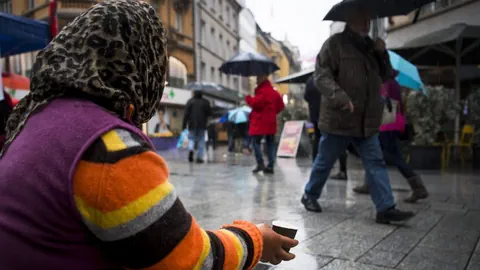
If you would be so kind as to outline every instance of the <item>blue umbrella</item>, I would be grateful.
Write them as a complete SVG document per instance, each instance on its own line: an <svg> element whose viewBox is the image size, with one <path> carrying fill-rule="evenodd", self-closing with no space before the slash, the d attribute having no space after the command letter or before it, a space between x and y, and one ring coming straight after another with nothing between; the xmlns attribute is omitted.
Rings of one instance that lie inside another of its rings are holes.
<svg viewBox="0 0 480 270"><path fill-rule="evenodd" d="M220 71L226 74L244 76L244 77L269 75L276 71L280 69L273 61L266 56L255 52L240 52L221 65Z"/></svg>
<svg viewBox="0 0 480 270"><path fill-rule="evenodd" d="M394 52L392 51L388 51L391 63L393 68L398 71L399 74L396 78L397 81L401 86L415 90L424 90L424 85L420 77L419 71L418 71L417 67Z"/></svg>
<svg viewBox="0 0 480 270"><path fill-rule="evenodd" d="M226 113L220 118L219 123L226 123L228 121L229 117L229 113Z"/></svg>
<svg viewBox="0 0 480 270"><path fill-rule="evenodd" d="M228 116L228 120L229 122L233 122L235 124L245 123L248 122L249 114L250 114L252 110L250 107L246 106L242 106L242 107L229 111Z"/></svg>

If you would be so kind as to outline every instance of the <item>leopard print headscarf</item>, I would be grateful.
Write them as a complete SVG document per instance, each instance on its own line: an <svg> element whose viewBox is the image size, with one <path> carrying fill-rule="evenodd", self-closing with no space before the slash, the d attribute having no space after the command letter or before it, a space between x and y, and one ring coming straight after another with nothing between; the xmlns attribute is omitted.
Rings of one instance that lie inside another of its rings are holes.
<svg viewBox="0 0 480 270"><path fill-rule="evenodd" d="M154 9L146 3L136 0L107 0L92 7L78 17L61 31L46 48L39 52L32 70L30 93L18 103L7 122L7 136L3 152L21 131L30 115L56 98L80 95L109 101L106 109L124 119L128 108L133 105L134 111L130 121L139 126L150 119L159 105L165 82L165 73L168 66L166 32Z"/></svg>

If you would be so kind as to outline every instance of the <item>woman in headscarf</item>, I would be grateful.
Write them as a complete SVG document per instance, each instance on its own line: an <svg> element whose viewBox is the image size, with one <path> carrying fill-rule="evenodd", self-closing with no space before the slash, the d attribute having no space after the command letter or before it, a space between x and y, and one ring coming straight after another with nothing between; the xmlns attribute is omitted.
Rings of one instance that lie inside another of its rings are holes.
<svg viewBox="0 0 480 270"><path fill-rule="evenodd" d="M149 120L158 108L164 85L167 60L165 30L152 7L142 2L133 0L114 0L101 3L91 8L74 20L38 55L33 69L30 93L17 105L7 123L7 139L0 161L0 192L2 200L0 207L0 264L2 269L19 270L36 268L54 270L84 270L133 268L139 269L251 269L261 259L275 263L295 257L282 249L294 246L299 242L278 235L266 226L256 226L248 222L238 221L218 231L207 232L201 229L177 197L174 187L168 181L168 170L165 161L155 153L149 140L137 127Z"/></svg>

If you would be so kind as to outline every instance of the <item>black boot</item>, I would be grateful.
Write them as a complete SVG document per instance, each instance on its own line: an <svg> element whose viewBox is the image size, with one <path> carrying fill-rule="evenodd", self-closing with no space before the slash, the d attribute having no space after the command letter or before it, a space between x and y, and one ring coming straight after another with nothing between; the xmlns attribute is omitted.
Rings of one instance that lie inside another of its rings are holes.
<svg viewBox="0 0 480 270"><path fill-rule="evenodd" d="M406 221L410 219L414 216L414 213L409 211L401 211L397 209L393 207L383 212L378 212L376 216L376 222L382 224L389 224L392 222L401 222Z"/></svg>
<svg viewBox="0 0 480 270"><path fill-rule="evenodd" d="M257 167L251 172L255 174L256 174L265 170L265 166L263 165L257 165Z"/></svg>
<svg viewBox="0 0 480 270"><path fill-rule="evenodd" d="M428 198L429 194L424 185L422 180L419 176L415 176L408 179L407 180L412 190L412 192L410 196L404 200L404 202L409 203L415 203L419 200Z"/></svg>
<svg viewBox="0 0 480 270"><path fill-rule="evenodd" d="M274 174L274 169L269 167L268 167L264 169L264 173L267 174Z"/></svg>
<svg viewBox="0 0 480 270"><path fill-rule="evenodd" d="M191 164L192 163L194 162L194 152L193 151L189 151L188 160Z"/></svg>
<svg viewBox="0 0 480 270"><path fill-rule="evenodd" d="M317 200L310 198L305 194L304 194L301 200L301 202L304 206L307 211L320 213L321 211L322 213L322 209Z"/></svg>
<svg viewBox="0 0 480 270"><path fill-rule="evenodd" d="M335 175L331 176L330 178L334 180L348 180L348 176L347 176L346 172L341 171L339 172Z"/></svg>
<svg viewBox="0 0 480 270"><path fill-rule="evenodd" d="M355 193L362 194L369 194L369 190L367 184L364 183L363 185L355 187L353 190Z"/></svg>

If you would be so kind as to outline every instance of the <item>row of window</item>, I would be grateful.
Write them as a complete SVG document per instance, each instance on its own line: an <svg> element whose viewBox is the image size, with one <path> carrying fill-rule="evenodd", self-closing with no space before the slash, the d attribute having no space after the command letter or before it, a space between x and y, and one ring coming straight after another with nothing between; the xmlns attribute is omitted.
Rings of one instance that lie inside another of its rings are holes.
<svg viewBox="0 0 480 270"><path fill-rule="evenodd" d="M235 32L237 31L238 20L238 16L235 11L228 2L228 0L210 0L210 7L211 11L213 11L220 21L225 22L225 24Z"/></svg>
<svg viewBox="0 0 480 270"><path fill-rule="evenodd" d="M211 67L210 66L209 74L207 74L207 66L205 62L201 62L200 72L201 76L201 81L204 81L217 83L225 86L232 89L238 89L239 85L239 80L237 76L232 76L224 74L217 69L219 68Z"/></svg>
<svg viewBox="0 0 480 270"><path fill-rule="evenodd" d="M200 36L201 44L217 54L221 57L225 59L229 58L237 52L238 48L236 40L231 40L224 37L222 33L217 34L216 29L212 26L207 34L207 26L205 22L201 22L201 31Z"/></svg>

